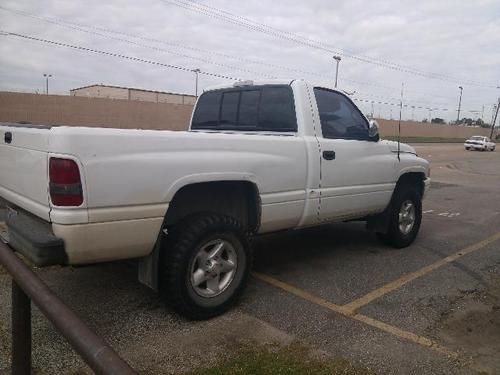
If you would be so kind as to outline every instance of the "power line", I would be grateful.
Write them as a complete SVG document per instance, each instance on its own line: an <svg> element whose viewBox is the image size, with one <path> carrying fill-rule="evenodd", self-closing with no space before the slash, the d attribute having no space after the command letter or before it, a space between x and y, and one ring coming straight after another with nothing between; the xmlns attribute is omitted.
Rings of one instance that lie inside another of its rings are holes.
<svg viewBox="0 0 500 375"><path fill-rule="evenodd" d="M451 82L492 88L497 87L487 83L454 77L439 73L426 72L413 68L366 56L349 53L345 50L340 50L325 43L316 41L290 32L281 30L264 24L256 22L244 17L209 6L200 4L195 4L191 1L173 0L159 0L165 3L167 3L195 12L233 24L240 26L285 40L293 41L302 45L351 58L358 61L371 64L390 69L427 78Z"/></svg>
<svg viewBox="0 0 500 375"><path fill-rule="evenodd" d="M277 77L258 72L218 63L214 61L188 55L143 44L124 39L112 37L112 36L93 31L91 30L96 30L113 34L126 36L131 38L143 40L200 52L210 54L254 64L270 67L322 78L330 79L331 76L320 73L308 71L301 69L240 57L194 47L179 43L167 42L163 40L141 36L101 27L87 25L80 23L71 22L51 17L45 17L18 10L11 9L0 5L0 9L9 12L19 15L36 19L63 27L103 37L116 40L159 51L178 55L184 57L198 60L223 67L239 70L271 78L277 78ZM360 81L344 78L343 81L392 90L395 88L386 86L370 82Z"/></svg>
<svg viewBox="0 0 500 375"><path fill-rule="evenodd" d="M192 72L192 69L185 67L169 64L147 59L106 51L100 50L54 41L21 34L10 32L0 30L3 35L13 36L27 40L41 42L46 44L59 46L92 53L95 54L103 55L120 58L132 61L150 64L188 72ZM238 81L243 79L225 75L204 71L200 71L199 74L230 80Z"/></svg>
<svg viewBox="0 0 500 375"><path fill-rule="evenodd" d="M448 111L452 112L456 110L455 109L445 108L434 107L420 106L411 104L413 102L405 102L410 104L403 104L403 108L407 108L427 110L438 111L443 111L447 112ZM376 100L356 97L355 98L351 98L355 101L384 105L399 107L401 103L394 102L378 101ZM475 113L479 113L482 111L478 110L463 110L463 112Z"/></svg>
<svg viewBox="0 0 500 375"><path fill-rule="evenodd" d="M82 25L72 24L68 22L52 19L31 14L25 12L8 9L0 5L0 9L24 16L37 19L49 23L74 30L118 41L161 52L172 54L183 57L212 64L220 67L233 69L269 78L277 78L277 77L267 74L220 63L210 60L182 53L144 44L130 40L116 37L98 32L89 30L91 27Z"/></svg>
<svg viewBox="0 0 500 375"><path fill-rule="evenodd" d="M446 74L427 72L386 60L358 54L343 48L341 49L332 46L326 43L302 36L291 32L278 29L268 25L251 20L251 19L240 16L215 7L204 4L195 3L191 0L173 0L177 3L181 3L185 5L200 8L204 8L208 11L214 14L222 13L230 18L242 20L248 24L258 25L270 30L283 34L289 35L295 38L299 38L318 46L325 46L329 52L341 54L360 61L373 64L375 62L386 64L388 68L398 68L407 73L422 75L433 75L429 78L436 78L441 77L454 80L459 83L466 82L470 82L471 84L486 85L493 87L487 83L464 79L457 78ZM162 1L172 3L171 0L160 0Z"/></svg>
<svg viewBox="0 0 500 375"><path fill-rule="evenodd" d="M118 38L106 34L114 34L136 39L162 44L205 53L242 61L254 64L296 72L307 75L329 79L331 79L331 76L320 73L308 71L301 69L240 57L189 46L185 44L175 43L153 38L146 37L135 34L127 33L111 29L72 22L51 17L45 17L18 10L11 9L0 5L0 9L18 15L35 19L62 27L126 43L131 44L161 52L172 54L187 58L205 62L211 64L222 67L241 71L269 78L278 78L275 76L230 65L219 63L215 61L160 48L153 46L122 38ZM395 88L370 82L354 80L346 78L342 78L345 82L357 84L365 86L371 86L391 90L395 90ZM448 97L440 96L443 98L449 99Z"/></svg>
<svg viewBox="0 0 500 375"><path fill-rule="evenodd" d="M125 59L131 61L145 63L153 65L162 66L169 68L188 72L192 72L192 69L185 67L171 64L163 63L148 59L125 55L113 52L94 49L46 39L10 32L0 30L0 34L8 36L13 36L24 39L43 43L51 45L69 48L100 55L115 57ZM244 79L205 71L200 71L199 73L204 75L236 81ZM400 104L365 99L361 98L353 98L353 100L370 103L375 103L393 106L397 106ZM447 108L434 108L405 104L404 107L408 107L428 110L453 111ZM471 113L475 111L467 111Z"/></svg>

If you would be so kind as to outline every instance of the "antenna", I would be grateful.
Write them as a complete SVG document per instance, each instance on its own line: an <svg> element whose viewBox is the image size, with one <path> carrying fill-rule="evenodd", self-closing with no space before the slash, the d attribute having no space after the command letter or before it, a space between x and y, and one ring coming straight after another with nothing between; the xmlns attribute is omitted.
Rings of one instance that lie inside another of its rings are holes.
<svg viewBox="0 0 500 375"><path fill-rule="evenodd" d="M402 115L403 101L403 97L404 83L402 83L400 101L399 121L398 124L398 146L397 153L398 161L400 161L400 144L401 124Z"/></svg>

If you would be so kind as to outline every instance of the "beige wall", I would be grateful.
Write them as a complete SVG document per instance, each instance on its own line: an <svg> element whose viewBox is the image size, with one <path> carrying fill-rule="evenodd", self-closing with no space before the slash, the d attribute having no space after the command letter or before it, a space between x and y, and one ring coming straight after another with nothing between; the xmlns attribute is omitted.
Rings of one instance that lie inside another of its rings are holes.
<svg viewBox="0 0 500 375"><path fill-rule="evenodd" d="M187 129L193 106L186 104L176 104L161 102L136 101L70 96L43 95L0 92L0 121L10 121L14 122L27 121L36 124L128 128L183 130ZM403 121L401 125L401 136L458 138L462 139L474 135L482 135L489 136L489 129L444 125L435 125ZM397 121L378 119L382 136L397 136Z"/></svg>
<svg viewBox="0 0 500 375"><path fill-rule="evenodd" d="M472 127L448 125L427 124L418 122L402 121L401 124L401 136L406 137L430 137L453 138L465 139L473 135L478 135L489 136L491 130L478 127ZM376 119L380 126L380 132L382 136L396 136L398 133L398 121L394 120Z"/></svg>
<svg viewBox="0 0 500 375"><path fill-rule="evenodd" d="M129 99L132 100L145 101L154 102L158 102L158 93L145 91L128 89L130 90L126 90L129 94Z"/></svg>
<svg viewBox="0 0 500 375"><path fill-rule="evenodd" d="M163 93L159 93L158 96L158 102L164 103L185 104L189 104L194 105L197 99L193 96L180 95Z"/></svg>
<svg viewBox="0 0 500 375"><path fill-rule="evenodd" d="M0 121L9 121L13 122L26 121L35 124L104 127L154 129L187 130L192 110L192 105L147 102L98 98L92 98L73 96L42 95L0 92Z"/></svg>
<svg viewBox="0 0 500 375"><path fill-rule="evenodd" d="M71 91L72 96L96 97L102 98L121 99L129 99L128 89L124 88L120 88L97 86L89 87Z"/></svg>
<svg viewBox="0 0 500 375"><path fill-rule="evenodd" d="M102 86L96 85L98 86L92 86L71 90L71 96L95 97L98 98L121 99L126 99L140 101L159 102L163 103L182 104L194 104L196 100L195 96L191 95L178 94L170 93L166 93L128 88Z"/></svg>

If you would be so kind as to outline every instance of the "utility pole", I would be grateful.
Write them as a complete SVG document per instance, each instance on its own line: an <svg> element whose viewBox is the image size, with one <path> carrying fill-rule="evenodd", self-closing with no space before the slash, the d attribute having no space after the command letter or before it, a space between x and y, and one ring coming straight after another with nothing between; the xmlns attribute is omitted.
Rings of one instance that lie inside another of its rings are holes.
<svg viewBox="0 0 500 375"><path fill-rule="evenodd" d="M198 95L198 74L202 71L198 68L195 69L191 71L194 72L196 76L195 87L195 96L197 99Z"/></svg>
<svg viewBox="0 0 500 375"><path fill-rule="evenodd" d="M332 57L334 58L332 59L336 60L336 67L335 84L335 88L337 88L338 79L339 63L341 61L341 57L337 55L336 55Z"/></svg>
<svg viewBox="0 0 500 375"><path fill-rule="evenodd" d="M490 135L490 139L492 139L495 125L499 110L500 106L500 99L499 97L498 102L496 108L495 115L492 123Z"/></svg>
<svg viewBox="0 0 500 375"><path fill-rule="evenodd" d="M46 81L46 95L50 94L49 93L49 78L53 76L50 74L48 74L44 73L43 76L45 77Z"/></svg>
<svg viewBox="0 0 500 375"><path fill-rule="evenodd" d="M462 86L459 86L460 92L459 103L458 107L457 120L457 125L458 125L460 121L459 117L460 118L461 101L462 96L463 88Z"/></svg>

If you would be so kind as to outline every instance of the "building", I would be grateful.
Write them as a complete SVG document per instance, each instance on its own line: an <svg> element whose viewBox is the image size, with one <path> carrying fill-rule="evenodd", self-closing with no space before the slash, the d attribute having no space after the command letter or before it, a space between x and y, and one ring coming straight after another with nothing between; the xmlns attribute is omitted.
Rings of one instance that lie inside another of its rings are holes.
<svg viewBox="0 0 500 375"><path fill-rule="evenodd" d="M181 104L185 104L194 105L196 100L195 96L191 95L141 89L99 84L93 84L95 85L86 86L70 90L70 96L79 96L99 98L130 100L162 103Z"/></svg>

